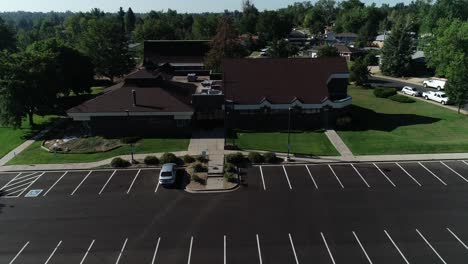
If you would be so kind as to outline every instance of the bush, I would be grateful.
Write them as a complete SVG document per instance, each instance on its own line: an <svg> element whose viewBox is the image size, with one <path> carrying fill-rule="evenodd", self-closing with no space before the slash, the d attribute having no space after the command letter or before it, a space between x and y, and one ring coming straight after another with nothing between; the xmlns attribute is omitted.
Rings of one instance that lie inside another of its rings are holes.
<svg viewBox="0 0 468 264"><path fill-rule="evenodd" d="M379 87L374 89L374 95L379 98L387 98L391 96L396 95L396 89L392 88L387 88Z"/></svg>
<svg viewBox="0 0 468 264"><path fill-rule="evenodd" d="M208 158L204 157L200 155L201 156L197 156L196 159L196 161L203 163L204 163L208 162Z"/></svg>
<svg viewBox="0 0 468 264"><path fill-rule="evenodd" d="M191 180L201 184L204 185L206 184L206 180L202 178L198 175L197 174L193 174L191 177Z"/></svg>
<svg viewBox="0 0 468 264"><path fill-rule="evenodd" d="M391 96L387 99L391 99L390 100L402 103L412 103L417 102L414 99L409 97L397 94L392 96Z"/></svg>
<svg viewBox="0 0 468 264"><path fill-rule="evenodd" d="M235 153L226 155L226 161L235 165L239 165L244 162L245 158L243 154L240 152Z"/></svg>
<svg viewBox="0 0 468 264"><path fill-rule="evenodd" d="M191 156L187 154L183 156L183 159L184 163L189 164L195 162L195 158L194 158Z"/></svg>
<svg viewBox="0 0 468 264"><path fill-rule="evenodd" d="M158 158L154 156L146 156L144 160L144 163L147 165L151 165L156 166L154 165L159 165L160 162Z"/></svg>
<svg viewBox="0 0 468 264"><path fill-rule="evenodd" d="M237 179L234 174L229 172L225 172L224 177L228 182L236 183L237 181Z"/></svg>
<svg viewBox="0 0 468 264"><path fill-rule="evenodd" d="M263 155L265 162L270 163L276 163L278 160L275 153L271 152L268 152Z"/></svg>
<svg viewBox="0 0 468 264"><path fill-rule="evenodd" d="M118 157L119 158L114 158L111 162L111 166L114 168L123 168L131 166L131 163L128 161Z"/></svg>
<svg viewBox="0 0 468 264"><path fill-rule="evenodd" d="M233 164L229 163L225 163L224 166L224 172L235 173L237 171L235 166Z"/></svg>
<svg viewBox="0 0 468 264"><path fill-rule="evenodd" d="M262 163L264 162L264 158L260 153L256 152L251 152L248 154L248 158L250 162L255 163Z"/></svg>
<svg viewBox="0 0 468 264"><path fill-rule="evenodd" d="M198 162L192 165L192 167L194 172L196 173L207 172L208 170L208 168L206 167L201 163Z"/></svg>
<svg viewBox="0 0 468 264"><path fill-rule="evenodd" d="M162 164L171 163L177 163L178 161L178 159L176 155L172 153L164 153L160 159L160 161Z"/></svg>
<svg viewBox="0 0 468 264"><path fill-rule="evenodd" d="M123 144L132 144L137 142L142 139L140 138L142 137L125 137L120 140Z"/></svg>

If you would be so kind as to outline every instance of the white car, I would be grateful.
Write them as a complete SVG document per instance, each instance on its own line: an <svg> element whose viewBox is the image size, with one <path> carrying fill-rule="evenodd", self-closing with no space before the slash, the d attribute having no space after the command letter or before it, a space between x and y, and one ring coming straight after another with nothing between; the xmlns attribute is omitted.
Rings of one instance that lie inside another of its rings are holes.
<svg viewBox="0 0 468 264"><path fill-rule="evenodd" d="M424 91L423 96L426 100L430 100L438 102L444 105L449 104L450 102L450 100L444 92L440 92L428 91L430 92L425 92Z"/></svg>
<svg viewBox="0 0 468 264"><path fill-rule="evenodd" d="M423 82L423 86L426 88L428 87L435 88L440 91L440 90L444 89L445 86L447 81L446 79L438 78L434 78L427 80Z"/></svg>
<svg viewBox="0 0 468 264"><path fill-rule="evenodd" d="M176 164L172 163L167 163L162 166L159 177L159 184L163 185L164 186L169 186L175 184L176 180Z"/></svg>
<svg viewBox="0 0 468 264"><path fill-rule="evenodd" d="M419 96L421 96L421 92L419 91L415 88L408 86L406 86L402 88L401 92L404 94L416 97Z"/></svg>

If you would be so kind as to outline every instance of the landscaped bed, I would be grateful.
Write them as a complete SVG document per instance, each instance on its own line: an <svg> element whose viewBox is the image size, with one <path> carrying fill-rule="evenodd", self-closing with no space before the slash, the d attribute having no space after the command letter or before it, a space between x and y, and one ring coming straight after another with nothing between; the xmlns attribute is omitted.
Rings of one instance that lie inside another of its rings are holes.
<svg viewBox="0 0 468 264"><path fill-rule="evenodd" d="M353 153L357 155L376 154L407 154L468 152L468 117L450 110L419 100L410 104L406 104L382 98L376 98L371 90L350 86L349 93L353 98L353 105L351 111L352 120L350 127L339 129L338 133Z"/></svg>
<svg viewBox="0 0 468 264"><path fill-rule="evenodd" d="M86 154L58 153L49 152L41 148L42 141L37 141L13 159L6 165L33 164L52 164L75 163L99 161L121 155L129 155L131 151L129 144L123 144L122 146L110 151ZM189 143L189 138L144 138L135 143L134 148L134 154L156 153L182 151L187 150Z"/></svg>
<svg viewBox="0 0 468 264"><path fill-rule="evenodd" d="M288 144L288 132L238 132L235 143L241 150L253 150L268 151L285 153L289 150L287 148ZM321 156L338 156L339 154L326 136L323 131L311 131L301 132L295 131L291 133L291 153L298 154Z"/></svg>

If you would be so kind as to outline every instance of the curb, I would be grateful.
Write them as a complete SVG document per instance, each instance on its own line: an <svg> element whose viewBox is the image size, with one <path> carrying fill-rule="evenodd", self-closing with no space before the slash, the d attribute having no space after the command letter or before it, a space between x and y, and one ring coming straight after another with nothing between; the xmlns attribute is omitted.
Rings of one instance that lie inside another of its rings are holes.
<svg viewBox="0 0 468 264"><path fill-rule="evenodd" d="M217 189L199 190L188 190L186 187L184 190L189 193L194 194L201 194L220 193L226 193L233 192L240 188L239 176L236 178L238 179L238 183L234 186L230 188L224 189Z"/></svg>

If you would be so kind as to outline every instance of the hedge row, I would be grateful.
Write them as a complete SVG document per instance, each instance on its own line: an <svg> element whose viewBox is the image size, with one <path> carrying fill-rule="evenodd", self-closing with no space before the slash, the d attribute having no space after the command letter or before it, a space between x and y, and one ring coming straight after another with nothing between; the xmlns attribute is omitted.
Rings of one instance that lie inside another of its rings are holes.
<svg viewBox="0 0 468 264"><path fill-rule="evenodd" d="M379 98L387 98L389 97L397 94L396 89L392 88L388 88L380 87L379 88L375 88L373 93L374 93L375 96Z"/></svg>

